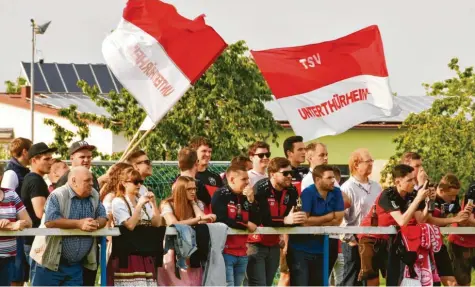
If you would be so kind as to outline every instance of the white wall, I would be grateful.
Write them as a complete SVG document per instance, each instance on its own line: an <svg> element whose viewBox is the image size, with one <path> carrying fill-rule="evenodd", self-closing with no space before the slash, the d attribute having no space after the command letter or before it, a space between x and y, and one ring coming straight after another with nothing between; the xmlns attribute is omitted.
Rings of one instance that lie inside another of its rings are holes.
<svg viewBox="0 0 475 287"><path fill-rule="evenodd" d="M12 106L6 104L0 103L0 128L14 128L14 137L21 137L30 138L31 133L30 126L30 110L25 109ZM104 129L98 125L89 125L90 133L90 137L86 139L87 142L97 147L98 151L103 153L110 154L113 152L122 151L127 145L127 140L123 137L119 135L114 135L110 130ZM53 128L44 124L44 119L49 118L54 119L57 123L65 128L74 132L77 130L68 120L60 117L42 113L35 111L35 127L34 142L44 142L49 144L53 141L54 135Z"/></svg>

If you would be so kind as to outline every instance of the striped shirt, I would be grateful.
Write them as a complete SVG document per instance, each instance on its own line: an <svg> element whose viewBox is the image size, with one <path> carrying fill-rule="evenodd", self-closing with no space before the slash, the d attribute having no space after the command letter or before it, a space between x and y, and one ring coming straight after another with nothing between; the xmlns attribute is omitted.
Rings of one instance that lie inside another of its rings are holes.
<svg viewBox="0 0 475 287"><path fill-rule="evenodd" d="M6 219L12 222L17 221L17 215L25 208L20 198L17 193L13 190L9 189L5 189L1 188L4 194L4 198L0 203L0 220ZM9 257L16 256L16 237L0 237L0 258L4 258Z"/></svg>

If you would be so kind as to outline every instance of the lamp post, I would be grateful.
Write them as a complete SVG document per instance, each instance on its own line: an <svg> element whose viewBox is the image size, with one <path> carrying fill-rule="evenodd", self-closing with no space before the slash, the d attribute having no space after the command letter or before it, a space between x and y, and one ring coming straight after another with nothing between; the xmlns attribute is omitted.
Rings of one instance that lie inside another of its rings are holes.
<svg viewBox="0 0 475 287"><path fill-rule="evenodd" d="M30 85L31 87L30 92L30 96L31 124L31 141L34 142L34 106L35 102L34 93L34 66L35 62L36 40L36 35L39 34L44 34L46 31L51 21L44 23L46 24L40 25L36 25L34 19L31 19L32 35L32 58L30 72Z"/></svg>

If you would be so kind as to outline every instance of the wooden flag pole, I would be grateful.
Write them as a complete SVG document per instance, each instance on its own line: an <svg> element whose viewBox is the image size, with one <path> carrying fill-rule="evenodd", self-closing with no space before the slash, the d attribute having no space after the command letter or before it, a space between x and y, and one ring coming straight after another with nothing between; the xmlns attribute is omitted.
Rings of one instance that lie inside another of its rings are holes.
<svg viewBox="0 0 475 287"><path fill-rule="evenodd" d="M139 145L146 137L152 131L153 131L156 126L157 125L154 125L144 133L140 139L138 139L136 143L122 156L121 160L125 160L130 154L132 151L136 149Z"/></svg>
<svg viewBox="0 0 475 287"><path fill-rule="evenodd" d="M137 139L141 131L142 130L138 129L124 151L121 157L118 162L122 162L126 160L125 155L129 152L130 148L132 145Z"/></svg>

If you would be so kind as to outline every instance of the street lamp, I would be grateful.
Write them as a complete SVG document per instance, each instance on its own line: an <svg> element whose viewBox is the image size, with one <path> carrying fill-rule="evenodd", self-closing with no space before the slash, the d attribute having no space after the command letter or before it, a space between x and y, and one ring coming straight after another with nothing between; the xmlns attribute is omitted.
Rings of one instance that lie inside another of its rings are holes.
<svg viewBox="0 0 475 287"><path fill-rule="evenodd" d="M39 34L44 34L46 31L51 22L51 21L47 22L44 24L40 25L36 25L34 19L31 19L32 33L32 59L30 73L30 84L31 88L30 93L31 115L31 140L33 143L34 139L34 101L35 103L34 96L34 65L35 61L36 41L36 35Z"/></svg>

